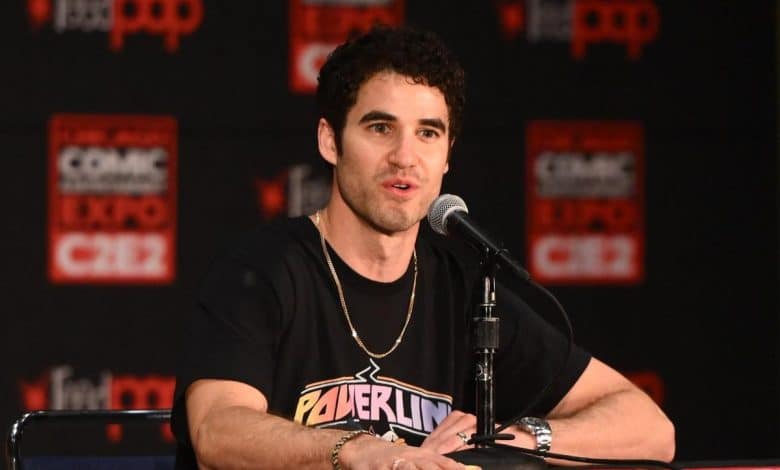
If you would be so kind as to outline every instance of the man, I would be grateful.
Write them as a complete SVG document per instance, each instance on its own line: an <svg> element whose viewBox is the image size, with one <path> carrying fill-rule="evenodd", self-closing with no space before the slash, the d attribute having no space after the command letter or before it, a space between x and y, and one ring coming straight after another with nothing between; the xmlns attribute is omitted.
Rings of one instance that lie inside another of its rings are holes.
<svg viewBox="0 0 780 470"><path fill-rule="evenodd" d="M442 455L467 448L468 436L475 432L472 360L468 340L472 285L476 279L476 255L419 227L448 170L450 150L460 127L464 98L463 73L453 56L434 35L409 29L376 29L336 49L320 71L318 98L322 113L318 128L319 151L333 167L333 189L328 205L310 217L295 218L249 234L233 252L216 263L201 292L189 340L190 347L178 378L172 425L179 441L178 465L217 468L459 469L464 466ZM577 347L567 358L565 339L508 290L500 290L501 346L496 358L497 418L508 420L545 389L531 410L540 426L509 427L515 438L510 445L588 456L672 459L674 450L673 426L649 398L615 371ZM370 430L385 439L344 428Z"/></svg>

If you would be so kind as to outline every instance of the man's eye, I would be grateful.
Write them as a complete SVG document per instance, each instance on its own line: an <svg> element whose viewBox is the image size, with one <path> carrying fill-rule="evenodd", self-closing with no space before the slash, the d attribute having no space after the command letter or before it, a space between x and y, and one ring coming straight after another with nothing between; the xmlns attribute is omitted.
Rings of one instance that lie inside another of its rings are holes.
<svg viewBox="0 0 780 470"><path fill-rule="evenodd" d="M390 130L390 126L385 123L374 123L369 126L369 129L377 133L384 134L388 133Z"/></svg>
<svg viewBox="0 0 780 470"><path fill-rule="evenodd" d="M421 130L420 131L420 135L425 138L434 138L438 136L439 135L437 131L430 129L423 129Z"/></svg>

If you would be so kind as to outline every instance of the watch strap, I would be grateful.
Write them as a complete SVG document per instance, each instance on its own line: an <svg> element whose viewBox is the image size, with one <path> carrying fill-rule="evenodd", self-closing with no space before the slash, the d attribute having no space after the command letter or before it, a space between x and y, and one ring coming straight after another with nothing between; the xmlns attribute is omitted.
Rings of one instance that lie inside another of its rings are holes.
<svg viewBox="0 0 780 470"><path fill-rule="evenodd" d="M547 421L541 418L533 417L523 417L518 422L519 428L535 437L536 443L536 450L542 452L546 452L550 451L552 439L551 427Z"/></svg>

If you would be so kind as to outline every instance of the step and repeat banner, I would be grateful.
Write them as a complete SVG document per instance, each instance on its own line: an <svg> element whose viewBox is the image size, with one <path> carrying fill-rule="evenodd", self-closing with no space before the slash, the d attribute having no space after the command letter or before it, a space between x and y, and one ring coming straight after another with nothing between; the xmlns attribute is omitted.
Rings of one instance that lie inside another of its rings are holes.
<svg viewBox="0 0 780 470"><path fill-rule="evenodd" d="M3 160L2 311L0 318L0 423L5 429L25 411L171 407L175 366L197 288L213 259L246 229L277 218L312 213L328 199L331 171L317 154L314 92L319 67L336 44L376 23L414 25L438 32L460 57L467 74L468 93L464 129L455 146L444 190L464 197L473 216L501 238L537 280L557 294L571 316L577 341L640 385L676 421L679 460L778 458L780 439L778 277L777 51L775 2L624 0L277 0L266 2L222 2L207 0L16 0L0 5L0 151ZM82 447L112 451L169 452L173 437L167 427L46 429L30 429L27 452L56 452ZM528 302L554 321L554 309L545 299L520 289Z"/></svg>

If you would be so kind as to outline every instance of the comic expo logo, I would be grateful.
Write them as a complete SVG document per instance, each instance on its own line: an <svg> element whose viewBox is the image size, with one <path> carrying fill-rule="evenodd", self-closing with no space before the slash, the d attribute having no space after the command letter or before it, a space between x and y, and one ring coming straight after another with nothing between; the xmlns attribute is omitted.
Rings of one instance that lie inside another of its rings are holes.
<svg viewBox="0 0 780 470"><path fill-rule="evenodd" d="M179 49L181 37L192 34L201 24L204 14L202 0L27 0L28 17L33 30L40 30L50 22L56 34L74 31L86 33L95 31L109 33L109 46L112 51L119 51L123 49L126 37L136 34L147 34L162 37L165 50L172 53Z"/></svg>
<svg viewBox="0 0 780 470"><path fill-rule="evenodd" d="M177 126L174 118L147 116L78 115L55 115L50 123L49 174L49 277L53 282L62 283L108 282L113 283L167 283L173 280L175 270L176 184Z"/></svg>
<svg viewBox="0 0 780 470"><path fill-rule="evenodd" d="M660 16L654 0L494 0L501 32L506 40L511 41L524 32L528 41L533 44L547 42L570 42L571 56L579 60L584 59L590 46L597 44L613 44L625 46L627 57L631 60L639 60L643 47L655 40L659 32Z"/></svg>
<svg viewBox="0 0 780 470"><path fill-rule="evenodd" d="M272 178L255 178L254 184L257 197L257 205L261 215L267 221L281 216L294 217L313 213L325 205L330 195L330 175L307 164L295 164L281 171Z"/></svg>
<svg viewBox="0 0 780 470"><path fill-rule="evenodd" d="M172 376L151 375L143 376L113 374L109 371L103 371L96 377L80 377L75 375L73 367L66 365L60 365L47 370L34 380L20 379L19 388L22 404L25 411L46 410L157 409L171 409L176 379ZM122 440L123 430L121 425L112 424L106 427L106 436L109 441L115 443ZM173 442L173 436L169 426L166 422L160 426L160 435L163 440Z"/></svg>
<svg viewBox="0 0 780 470"><path fill-rule="evenodd" d="M318 72L328 55L338 45L355 33L368 31L373 25L379 23L392 26L400 25L403 21L404 7L404 0L290 0L289 32L290 55L289 86L292 91L300 93L309 93L316 89Z"/></svg>
<svg viewBox="0 0 780 470"><path fill-rule="evenodd" d="M528 250L532 275L539 280L550 283L637 283L642 280L644 269L643 134L641 125L631 122L564 122L538 121L528 125L526 171Z"/></svg>

